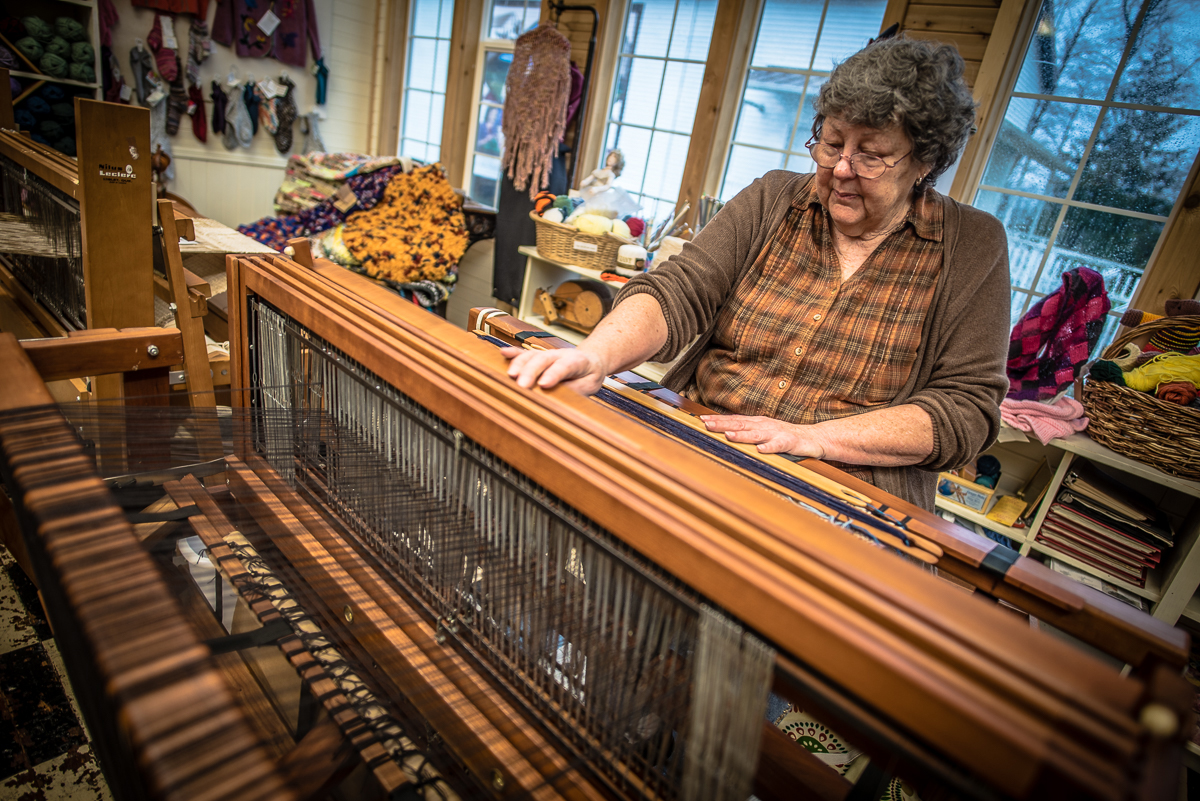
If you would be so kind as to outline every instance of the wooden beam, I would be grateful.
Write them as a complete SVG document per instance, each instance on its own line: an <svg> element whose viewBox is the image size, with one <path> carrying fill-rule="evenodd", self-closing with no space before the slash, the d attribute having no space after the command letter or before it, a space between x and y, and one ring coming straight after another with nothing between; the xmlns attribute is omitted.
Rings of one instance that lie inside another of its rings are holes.
<svg viewBox="0 0 1200 801"><path fill-rule="evenodd" d="M41 382L88 375L102 375L128 372L154 367L163 367L183 361L182 338L178 329L148 327L118 330L114 329L89 329L88 335L60 338L24 340L21 345L41 377ZM156 355L150 355L152 347Z"/></svg>
<svg viewBox="0 0 1200 801"><path fill-rule="evenodd" d="M469 125L473 106L477 99L473 96L484 12L488 6L485 0L464 0L454 3L451 43L447 72L447 82L441 144L441 159L451 186L464 187L470 174L470 155L467 144L473 139Z"/></svg>
<svg viewBox="0 0 1200 801"><path fill-rule="evenodd" d="M381 84L377 145L372 152L389 155L399 153L399 146L402 129L403 99L408 45L410 6L409 0L386 0L386 23L382 65L378 77ZM446 152L442 153L442 162L446 161Z"/></svg>

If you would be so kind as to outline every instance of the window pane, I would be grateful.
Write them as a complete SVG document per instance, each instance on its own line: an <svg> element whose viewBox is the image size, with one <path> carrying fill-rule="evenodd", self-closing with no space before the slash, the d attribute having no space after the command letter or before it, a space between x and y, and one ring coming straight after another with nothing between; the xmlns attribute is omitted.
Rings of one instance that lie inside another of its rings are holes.
<svg viewBox="0 0 1200 801"><path fill-rule="evenodd" d="M814 69L831 71L835 65L864 47L879 31L886 6L886 0L831 0L825 22L822 28L813 65Z"/></svg>
<svg viewBox="0 0 1200 801"><path fill-rule="evenodd" d="M760 21L751 65L757 67L806 69L810 67L824 8L824 0L766 0Z"/></svg>
<svg viewBox="0 0 1200 801"><path fill-rule="evenodd" d="M484 204L495 207L497 204L501 172L499 159L481 155L475 155L473 162L470 195L472 199Z"/></svg>
<svg viewBox="0 0 1200 801"><path fill-rule="evenodd" d="M696 60L704 62L707 58L717 7L717 0L680 0L670 45L669 54L671 58Z"/></svg>
<svg viewBox="0 0 1200 801"><path fill-rule="evenodd" d="M678 193L690 140L689 136L656 131L652 137L643 189L643 193L659 198L670 199L673 204ZM693 204L699 198L692 198Z"/></svg>
<svg viewBox="0 0 1200 801"><path fill-rule="evenodd" d="M435 68L436 40L421 38L410 39L408 69L406 74L408 87L433 91L436 88L444 88L445 84L444 74L440 83L435 83Z"/></svg>
<svg viewBox="0 0 1200 801"><path fill-rule="evenodd" d="M743 96L734 139L739 143L784 149L789 146L794 121L800 107L807 78L801 74L755 70L750 70Z"/></svg>
<svg viewBox="0 0 1200 801"><path fill-rule="evenodd" d="M777 151L765 150L734 145L730 153L723 182L720 199L726 202L759 177L771 170L784 168L785 155Z"/></svg>
<svg viewBox="0 0 1200 801"><path fill-rule="evenodd" d="M505 97L505 87L507 74L512 62L512 52L485 52L484 71L481 89L481 100L497 104L503 105Z"/></svg>
<svg viewBox="0 0 1200 801"><path fill-rule="evenodd" d="M1187 0L1163 0L1152 5L1147 14L1135 48L1118 83L1116 100L1146 105L1194 108L1200 107L1200 88L1190 69L1200 58L1200 16L1194 3Z"/></svg>
<svg viewBox="0 0 1200 801"><path fill-rule="evenodd" d="M430 92L411 91L406 94L404 108L404 136L414 138L425 139L429 124L432 108Z"/></svg>
<svg viewBox="0 0 1200 801"><path fill-rule="evenodd" d="M649 126L654 124L655 115L663 85L664 61L637 58L622 58L621 63L622 71L626 73L627 78L618 74L618 89L621 94L614 94L614 101L611 113L612 119L621 122Z"/></svg>
<svg viewBox="0 0 1200 801"><path fill-rule="evenodd" d="M480 153L498 156L502 154L503 148L502 121L503 108L487 105L480 105L476 133L475 150Z"/></svg>
<svg viewBox="0 0 1200 801"><path fill-rule="evenodd" d="M785 168L790 171L800 173L815 173L816 169L816 165L806 151L805 152L793 154L789 156Z"/></svg>
<svg viewBox="0 0 1200 801"><path fill-rule="evenodd" d="M625 35L622 44L622 54L629 54L656 57L665 57L669 49L675 11L675 0L644 0L631 4L626 24Z"/></svg>
<svg viewBox="0 0 1200 801"><path fill-rule="evenodd" d="M411 21L410 36L438 36L442 26L440 17L444 16L451 17L453 5L449 0L444 3L437 0L414 0L411 12ZM447 33L442 35L448 36L449 25L448 21L445 25Z"/></svg>
<svg viewBox="0 0 1200 801"><path fill-rule="evenodd" d="M689 134L694 124L698 100L705 67L701 64L690 64L674 62L667 64L663 86L670 89L663 92L659 100L659 108L654 123L657 128L666 129Z"/></svg>
<svg viewBox="0 0 1200 801"><path fill-rule="evenodd" d="M1169 215L1187 177L1191 164L1190 156L1200 148L1200 119L1185 115L1113 108L1108 111L1075 195L1079 201L1165 216Z"/></svg>
<svg viewBox="0 0 1200 801"><path fill-rule="evenodd" d="M1077 266L1086 266L1102 274L1114 310L1127 305L1162 230L1164 223L1080 208L1072 208L1068 212L1051 253L1051 259L1037 288L1040 292L1051 292L1060 285L1062 273Z"/></svg>
<svg viewBox="0 0 1200 801"><path fill-rule="evenodd" d="M626 162L625 169L615 183L621 186L635 196L641 194L646 171L646 165L650 147L651 132L645 129L622 126L612 126L609 133L609 140L605 148L605 153L614 148L621 150Z"/></svg>
<svg viewBox="0 0 1200 801"><path fill-rule="evenodd" d="M1038 271L1049 243L1049 237L1062 207L1060 204L1029 198L988 191L979 191L975 201L975 206L994 215L1004 224L1008 237L1011 284L1015 287L1032 288L1038 276Z"/></svg>
<svg viewBox="0 0 1200 801"><path fill-rule="evenodd" d="M1126 34L1138 12L1138 3L1090 2L1045 2L1023 65L1018 90L1076 98L1103 99L1106 95L1126 45Z"/></svg>
<svg viewBox="0 0 1200 801"><path fill-rule="evenodd" d="M449 41L439 39L436 43L435 53L433 59L434 79L433 90L444 93L448 77L448 62L450 50L450 45Z"/></svg>
<svg viewBox="0 0 1200 801"><path fill-rule="evenodd" d="M531 29L537 25L540 8L539 4L523 0L493 0L487 38L494 39L514 40L521 34Z"/></svg>
<svg viewBox="0 0 1200 801"><path fill-rule="evenodd" d="M989 159L984 178L984 184L1051 196L1065 198L1095 124L1100 108L1065 102L1039 101L1030 111L1030 116L1018 123L1007 113Z"/></svg>

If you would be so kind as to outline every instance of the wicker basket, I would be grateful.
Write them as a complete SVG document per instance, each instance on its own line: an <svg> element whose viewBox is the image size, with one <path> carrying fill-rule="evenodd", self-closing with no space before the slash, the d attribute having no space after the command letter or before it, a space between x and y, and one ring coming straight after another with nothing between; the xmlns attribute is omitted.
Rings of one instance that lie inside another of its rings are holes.
<svg viewBox="0 0 1200 801"><path fill-rule="evenodd" d="M610 233L595 235L582 233L572 226L545 220L534 212L529 212L536 225L536 244L540 256L559 262L600 271L611 270L616 264L618 250L622 244L630 244L627 240Z"/></svg>
<svg viewBox="0 0 1200 801"><path fill-rule="evenodd" d="M1163 401L1151 394L1115 384L1089 379L1084 382L1082 402L1090 422L1087 431L1091 438L1117 452L1157 468L1166 473L1188 479L1200 480L1200 410ZM1119 355L1126 344L1137 341L1141 346L1156 332L1181 324L1200 324L1200 316L1178 316L1150 321L1126 332L1104 351L1103 358L1111 359Z"/></svg>

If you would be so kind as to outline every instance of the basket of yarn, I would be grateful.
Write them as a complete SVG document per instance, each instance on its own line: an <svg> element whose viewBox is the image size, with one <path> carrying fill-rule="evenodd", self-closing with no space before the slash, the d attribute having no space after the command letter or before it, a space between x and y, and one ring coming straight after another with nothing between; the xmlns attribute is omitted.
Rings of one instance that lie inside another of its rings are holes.
<svg viewBox="0 0 1200 801"><path fill-rule="evenodd" d="M1200 382L1200 351L1195 340L1200 338L1200 315L1179 315L1157 318L1138 325L1116 339L1103 353L1103 358L1093 364L1082 389L1082 403L1089 419L1087 432L1092 439L1119 453L1178 477L1200 481L1200 409L1196 389Z"/></svg>
<svg viewBox="0 0 1200 801"><path fill-rule="evenodd" d="M574 225L546 220L535 211L529 213L536 226L536 244L540 256L563 263L600 271L610 270L616 265L619 247L631 241L608 231L588 232L586 225L582 229Z"/></svg>

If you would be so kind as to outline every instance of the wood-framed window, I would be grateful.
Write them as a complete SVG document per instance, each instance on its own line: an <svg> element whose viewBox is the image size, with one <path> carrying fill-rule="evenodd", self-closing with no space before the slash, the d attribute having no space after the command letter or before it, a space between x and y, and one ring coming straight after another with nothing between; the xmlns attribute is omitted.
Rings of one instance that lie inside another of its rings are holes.
<svg viewBox="0 0 1200 801"><path fill-rule="evenodd" d="M397 154L429 163L442 160L441 148L454 6L454 0L408 0L406 61L403 78L404 88L401 109L400 133Z"/></svg>

